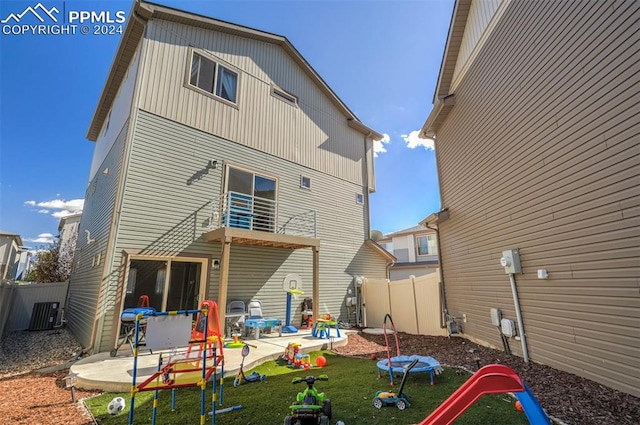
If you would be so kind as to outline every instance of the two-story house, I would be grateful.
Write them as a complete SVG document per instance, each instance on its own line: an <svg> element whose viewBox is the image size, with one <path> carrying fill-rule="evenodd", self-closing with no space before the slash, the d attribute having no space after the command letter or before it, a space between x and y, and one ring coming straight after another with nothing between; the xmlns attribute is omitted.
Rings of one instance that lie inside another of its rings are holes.
<svg viewBox="0 0 640 425"><path fill-rule="evenodd" d="M414 226L384 235L378 242L382 246L395 256L397 260L389 269L389 280L393 281L405 279L412 275L416 277L425 275L437 272L438 264L437 236L435 228L430 228L422 224Z"/></svg>
<svg viewBox="0 0 640 425"><path fill-rule="evenodd" d="M442 206L448 210L448 219L439 219L440 251L447 310L465 316L464 335L500 347L500 338L491 319L491 308L499 308L505 318L516 321L518 329L511 345L512 353L640 397L640 165L640 3L636 1L553 1L457 0L430 115L422 127L421 136L434 138ZM517 248L521 267L515 267L514 252Z"/></svg>
<svg viewBox="0 0 640 425"><path fill-rule="evenodd" d="M266 316L286 317L286 282L301 282L305 297L312 296L314 313L347 314L343 301L356 276L384 278L386 266L393 257L369 238L369 194L375 190L372 143L383 136L361 123L285 37L146 2L136 0L86 137L96 143L68 295L68 325L80 342L94 352L111 350L118 339L120 311L135 304L140 295L147 295L156 310L196 309L202 299L217 300L222 323L228 301L260 299Z"/></svg>

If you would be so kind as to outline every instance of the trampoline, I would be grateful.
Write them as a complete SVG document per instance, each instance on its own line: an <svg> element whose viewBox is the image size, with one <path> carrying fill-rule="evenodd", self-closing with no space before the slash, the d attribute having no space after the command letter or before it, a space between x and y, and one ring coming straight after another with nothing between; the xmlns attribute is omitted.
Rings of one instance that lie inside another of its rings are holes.
<svg viewBox="0 0 640 425"><path fill-rule="evenodd" d="M418 359L418 362L408 373L424 373L428 372L430 376L430 384L434 386L434 376L440 374L443 370L438 361L432 357L428 356L427 357L423 356L413 355L409 356L405 355L402 355L377 361L378 377L381 377L381 371L383 370L389 373L392 386L393 384L393 373L404 373L404 371L413 360Z"/></svg>
<svg viewBox="0 0 640 425"><path fill-rule="evenodd" d="M381 371L384 370L388 372L390 377L390 382L393 387L394 383L394 373L404 373L405 369L417 358L418 362L414 367L409 370L409 373L429 373L430 379L430 384L434 386L434 376L443 372L443 369L438 361L431 356L405 355L401 355L397 333L392 319L390 315L386 313L383 323L382 333L384 334L387 352L387 358L377 362L378 374L378 378L381 378ZM393 333L395 339L396 351L396 356L391 357L391 351L388 337L388 333ZM391 322L392 332L388 332L387 327L387 319Z"/></svg>

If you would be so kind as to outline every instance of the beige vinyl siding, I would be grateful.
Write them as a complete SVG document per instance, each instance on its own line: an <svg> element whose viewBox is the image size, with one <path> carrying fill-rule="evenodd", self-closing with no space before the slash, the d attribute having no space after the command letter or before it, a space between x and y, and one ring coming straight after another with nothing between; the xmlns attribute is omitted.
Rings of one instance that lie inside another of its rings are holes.
<svg viewBox="0 0 640 425"><path fill-rule="evenodd" d="M85 202L76 244L73 269L69 284L69 293L65 314L69 328L84 347L90 347L95 316L100 316L100 311L96 312L99 300L104 300L107 296L108 285L102 285L102 277L105 266L107 245L114 205L115 196L122 162L124 141L127 136L129 122L125 122L110 150L97 172L91 180L85 194ZM91 239L96 240L88 244L85 230L89 230ZM92 266L92 262L97 261L97 255L100 255L100 265ZM108 168L108 174L103 173Z"/></svg>
<svg viewBox="0 0 640 425"><path fill-rule="evenodd" d="M259 173L278 176L278 202L290 206L296 206L302 211L317 210L317 235L320 240L320 280L321 312L330 312L335 315L346 314L344 299L353 275L384 278L386 262L380 255L364 245L368 230L365 205L356 204L356 193L363 193L363 187L338 178L209 134L140 110L136 115L136 125L115 250L113 270L119 270L123 250L149 255L176 253L205 256L211 260L220 258L220 244L203 242L202 234L207 231L211 200L222 195L223 162L247 166ZM252 298L261 299L265 314L285 318L286 295L282 288L283 278L291 272L302 276L305 293L311 296L312 280L312 254L310 249L294 251L232 244L230 262L228 300L240 299L247 302ZM217 300L219 272L211 269L207 297ZM311 177L311 190L300 188L300 174ZM113 329L105 324L102 341L111 341ZM299 300L293 305L296 309L293 324L300 323ZM205 170L209 160L218 160L218 169ZM111 348L103 344L102 351Z"/></svg>
<svg viewBox="0 0 640 425"><path fill-rule="evenodd" d="M346 118L311 79L279 45L162 20L154 19L147 26L147 51L143 65L146 73L141 85L140 108L150 112L221 137L338 177L361 186L368 175L362 172L364 134L348 127ZM185 74L190 69L191 53L194 49L239 73L238 81L237 108L203 93L186 84ZM271 95L273 84L297 97L299 106L293 106Z"/></svg>
<svg viewBox="0 0 640 425"><path fill-rule="evenodd" d="M490 21L503 0L476 0L472 1L467 19L464 33L457 58L453 76L453 80L457 79L461 71L471 56Z"/></svg>
<svg viewBox="0 0 640 425"><path fill-rule="evenodd" d="M463 329L469 336L500 346L500 339L488 316L490 307L502 308L505 317L516 320L508 277L498 262L504 249L519 248L524 272L516 277L531 360L576 374L638 396L640 375L640 191L640 118L640 67L640 2L523 2L513 1L456 90L456 105L438 130L436 146L443 206L450 209L450 219L441 224L441 248L448 309L455 314L467 314ZM549 280L537 280L537 269L547 269ZM511 350L522 356L520 342L511 340Z"/></svg>

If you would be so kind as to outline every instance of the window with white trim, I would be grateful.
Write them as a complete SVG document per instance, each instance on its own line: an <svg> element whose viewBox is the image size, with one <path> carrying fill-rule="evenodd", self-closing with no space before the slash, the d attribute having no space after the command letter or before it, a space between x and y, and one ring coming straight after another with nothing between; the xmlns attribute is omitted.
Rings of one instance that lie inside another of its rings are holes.
<svg viewBox="0 0 640 425"><path fill-rule="evenodd" d="M417 252L419 256L428 255L437 255L437 243L435 235L419 235L416 239Z"/></svg>
<svg viewBox="0 0 640 425"><path fill-rule="evenodd" d="M194 51L192 55L189 80L190 85L206 92L233 103L237 103L237 95L238 73Z"/></svg>

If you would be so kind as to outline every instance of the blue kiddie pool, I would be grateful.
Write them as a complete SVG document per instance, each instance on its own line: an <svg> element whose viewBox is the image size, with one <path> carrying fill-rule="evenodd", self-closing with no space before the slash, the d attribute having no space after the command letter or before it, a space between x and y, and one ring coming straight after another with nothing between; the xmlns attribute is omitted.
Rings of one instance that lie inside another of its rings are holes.
<svg viewBox="0 0 640 425"><path fill-rule="evenodd" d="M379 379L381 375L382 370L389 372L391 384L393 385L393 374L396 373L400 374L404 372L405 368L415 359L418 359L418 362L408 373L424 373L428 372L430 376L430 384L434 386L434 376L442 373L443 369L437 360L429 356L423 356L413 355L409 356L405 355L401 355L387 359L379 360L377 364Z"/></svg>

